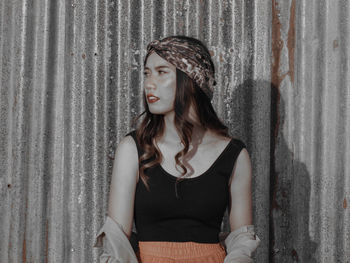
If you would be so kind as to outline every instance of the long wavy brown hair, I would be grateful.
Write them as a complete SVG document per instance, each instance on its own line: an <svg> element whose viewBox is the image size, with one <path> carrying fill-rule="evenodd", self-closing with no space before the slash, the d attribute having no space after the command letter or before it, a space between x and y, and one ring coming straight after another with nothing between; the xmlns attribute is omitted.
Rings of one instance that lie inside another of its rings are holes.
<svg viewBox="0 0 350 263"><path fill-rule="evenodd" d="M189 117L189 110L191 105L193 105L194 110L200 123L205 130L209 129L217 134L225 137L229 137L227 128L218 117L208 97L190 77L179 69L176 69L176 92L174 104L174 110L175 114L174 123L178 134L184 147L182 150L175 155L176 166L180 166L183 171L181 176L176 179L176 184L185 178L187 169L180 159L185 156L188 152L194 125L193 121ZM140 147L144 151L139 160L140 165L139 174L141 179L145 185L148 191L150 191L149 186L147 182L149 178L145 172L150 168L162 163L163 157L156 143L157 139L162 138L165 128L164 115L156 114L152 114L149 110L145 95L143 93L143 101L145 109L134 121L138 121L143 115L144 117L136 129L136 138ZM145 56L144 65L146 65L147 59L150 53ZM196 38L194 41L198 41Z"/></svg>

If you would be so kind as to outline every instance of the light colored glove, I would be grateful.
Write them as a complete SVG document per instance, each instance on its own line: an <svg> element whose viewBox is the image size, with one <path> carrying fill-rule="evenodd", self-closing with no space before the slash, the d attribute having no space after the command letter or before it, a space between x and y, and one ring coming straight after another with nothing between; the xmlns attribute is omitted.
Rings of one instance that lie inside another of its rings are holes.
<svg viewBox="0 0 350 263"><path fill-rule="evenodd" d="M103 252L100 258L100 263L138 263L136 255L131 245L129 240L118 223L108 216L107 217L105 223L98 233L96 237L96 241L94 247L103 247Z"/></svg>
<svg viewBox="0 0 350 263"><path fill-rule="evenodd" d="M229 234L226 238L224 242L227 254L225 258L224 263L253 263L252 254L256 249L259 245L261 241L254 231L254 225L246 225L248 226L243 226L235 230Z"/></svg>

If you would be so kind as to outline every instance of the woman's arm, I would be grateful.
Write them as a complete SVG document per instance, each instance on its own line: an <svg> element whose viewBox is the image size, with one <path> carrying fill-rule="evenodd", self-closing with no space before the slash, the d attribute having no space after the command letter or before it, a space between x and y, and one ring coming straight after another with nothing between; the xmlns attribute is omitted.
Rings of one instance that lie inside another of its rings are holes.
<svg viewBox="0 0 350 263"><path fill-rule="evenodd" d="M252 224L252 192L251 188L252 172L251 162L249 154L245 148L243 148L238 156L234 167L232 172L230 186L230 198L229 217L231 232L239 228L239 227Z"/></svg>
<svg viewBox="0 0 350 263"><path fill-rule="evenodd" d="M260 244L260 240L254 231L254 225L252 225L252 193L251 189L252 173L251 161L247 151L244 147L237 158L232 174L230 185L230 199L229 216L231 232L225 239L225 244L227 255L225 258L224 263L253 263L252 254Z"/></svg>
<svg viewBox="0 0 350 263"><path fill-rule="evenodd" d="M119 144L116 151L113 166L112 178L111 183L109 197L108 214L112 219L118 223L129 239L131 235L133 218L135 190L138 179L138 154L135 142L131 136L126 136Z"/></svg>

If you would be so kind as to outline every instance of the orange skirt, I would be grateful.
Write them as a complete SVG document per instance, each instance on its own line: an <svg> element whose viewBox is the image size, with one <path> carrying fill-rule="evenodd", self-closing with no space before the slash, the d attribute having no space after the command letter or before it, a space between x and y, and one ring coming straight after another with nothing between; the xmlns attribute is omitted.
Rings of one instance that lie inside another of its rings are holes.
<svg viewBox="0 0 350 263"><path fill-rule="evenodd" d="M139 241L139 250L136 254L139 262L142 263L223 263L225 258L226 254L225 248L219 243L207 243L185 242L163 242L143 241Z"/></svg>

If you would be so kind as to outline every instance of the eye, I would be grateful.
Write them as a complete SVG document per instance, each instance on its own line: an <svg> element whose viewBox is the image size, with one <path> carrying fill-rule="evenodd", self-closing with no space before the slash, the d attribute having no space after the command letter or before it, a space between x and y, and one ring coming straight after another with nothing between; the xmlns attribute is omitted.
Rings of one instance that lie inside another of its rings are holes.
<svg viewBox="0 0 350 263"><path fill-rule="evenodd" d="M144 76L148 76L149 75L148 72L144 71L143 75L144 73Z"/></svg>
<svg viewBox="0 0 350 263"><path fill-rule="evenodd" d="M160 70L158 71L161 76L163 73L167 73L167 72Z"/></svg>

